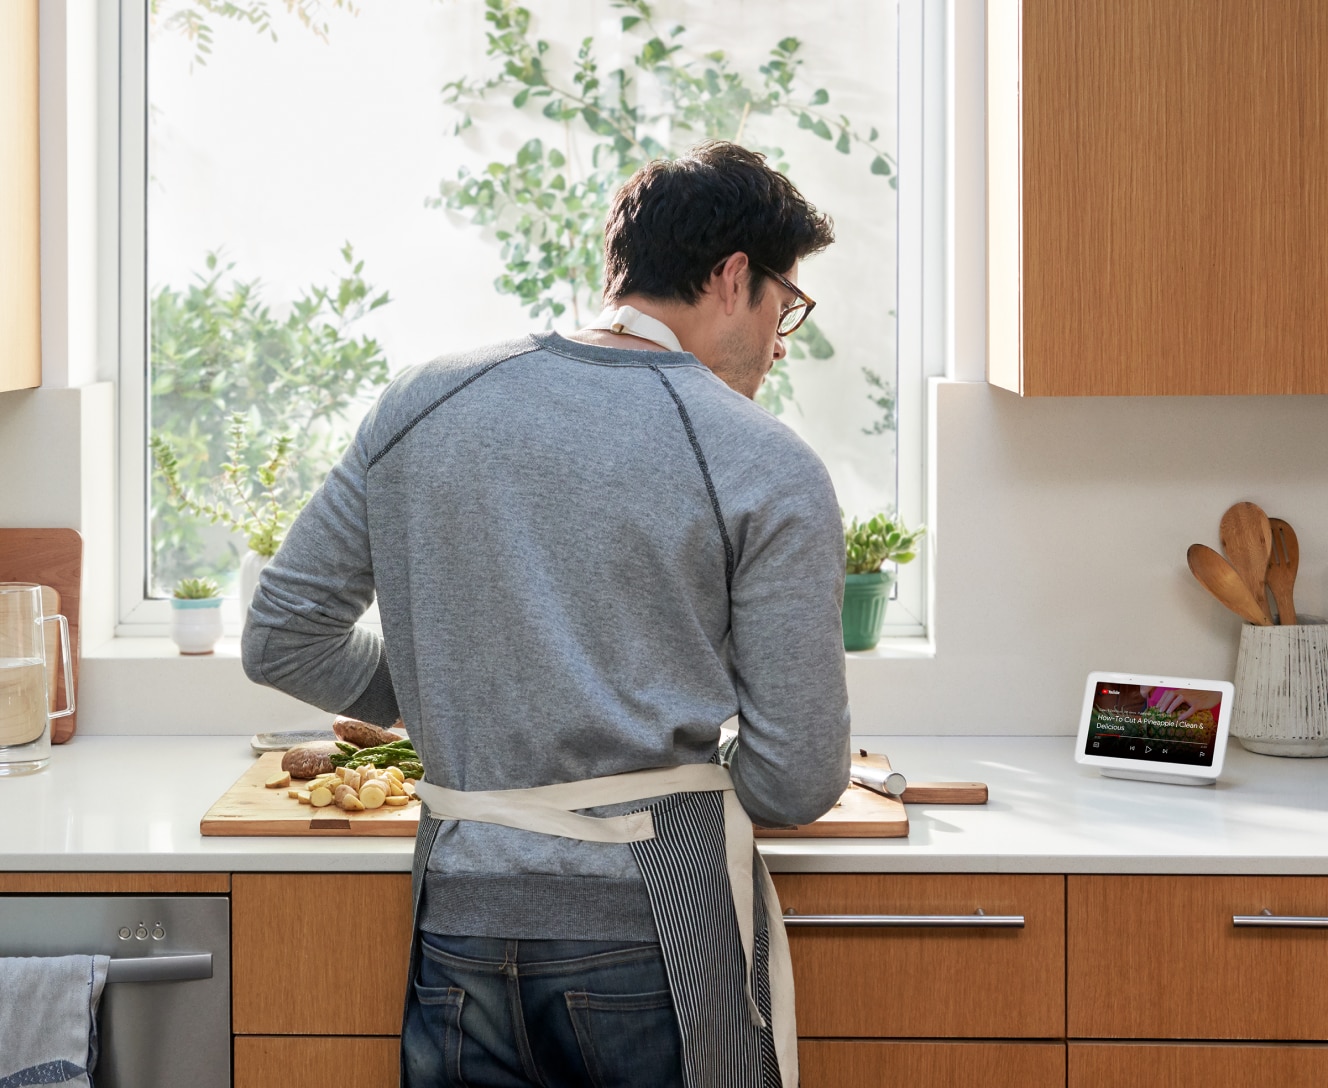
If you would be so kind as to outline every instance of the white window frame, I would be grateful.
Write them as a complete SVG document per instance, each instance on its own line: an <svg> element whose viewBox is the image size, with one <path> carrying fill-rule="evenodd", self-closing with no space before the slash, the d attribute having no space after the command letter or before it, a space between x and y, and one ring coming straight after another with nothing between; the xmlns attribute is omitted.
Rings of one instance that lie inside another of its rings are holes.
<svg viewBox="0 0 1328 1088"><path fill-rule="evenodd" d="M947 109L947 19L953 17L948 0L899 0L898 131L897 374L896 510L910 526L929 522L929 482L935 474L929 450L928 380L945 374L947 302L946 246L948 187L946 179ZM169 630L169 601L147 597L147 485L150 469L145 438L147 385L146 240L147 163L146 0L102 0L103 91L119 98L119 161L102 176L116 185L119 219L117 259L102 266L118 268L117 283L103 285L104 310L118 314L119 387L117 636L165 636ZM929 535L916 561L900 568L880 648L853 656L883 657L934 650L930 629L934 545ZM227 636L238 636L242 621L236 599L227 599L222 609Z"/></svg>

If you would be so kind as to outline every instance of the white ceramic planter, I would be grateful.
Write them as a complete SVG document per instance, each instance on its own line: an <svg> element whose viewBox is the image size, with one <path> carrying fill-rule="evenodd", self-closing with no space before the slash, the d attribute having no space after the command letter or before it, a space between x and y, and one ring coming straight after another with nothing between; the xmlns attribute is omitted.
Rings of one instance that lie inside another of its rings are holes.
<svg viewBox="0 0 1328 1088"><path fill-rule="evenodd" d="M212 653L223 632L220 598L194 599L171 598L171 637L183 655L202 655Z"/></svg>
<svg viewBox="0 0 1328 1088"><path fill-rule="evenodd" d="M1246 749L1262 754L1301 757L1328 757L1328 626L1316 618L1301 617L1301 624L1284 626L1243 625L1237 665L1231 733Z"/></svg>
<svg viewBox="0 0 1328 1088"><path fill-rule="evenodd" d="M270 562L272 557L262 555L250 549L243 555L240 571L239 600L241 621L245 620L256 589L261 571Z"/></svg>

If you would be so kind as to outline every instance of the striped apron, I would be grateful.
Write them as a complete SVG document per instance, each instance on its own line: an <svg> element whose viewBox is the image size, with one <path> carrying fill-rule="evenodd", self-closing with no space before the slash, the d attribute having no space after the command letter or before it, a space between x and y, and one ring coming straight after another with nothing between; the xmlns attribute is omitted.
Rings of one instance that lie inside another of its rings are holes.
<svg viewBox="0 0 1328 1088"><path fill-rule="evenodd" d="M646 883L680 1031L685 1082L689 1088L796 1088L798 1077L791 960L775 887L754 845L751 822L737 798L728 768L711 763L648 770L527 789L483 792L454 791L421 781L416 788L425 806L416 843L413 890L416 912L409 979L416 975L419 952L418 918L426 865L442 820L468 819L585 841L629 844ZM584 816L576 810L648 799L658 799L639 811L611 817Z"/></svg>

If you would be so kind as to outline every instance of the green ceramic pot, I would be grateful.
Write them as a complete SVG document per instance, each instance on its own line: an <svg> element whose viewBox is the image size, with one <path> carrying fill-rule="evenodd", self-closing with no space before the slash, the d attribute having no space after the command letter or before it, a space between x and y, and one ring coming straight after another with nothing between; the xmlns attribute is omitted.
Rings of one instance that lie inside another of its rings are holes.
<svg viewBox="0 0 1328 1088"><path fill-rule="evenodd" d="M846 575L842 615L844 649L848 651L873 649L878 643L894 574L884 571Z"/></svg>

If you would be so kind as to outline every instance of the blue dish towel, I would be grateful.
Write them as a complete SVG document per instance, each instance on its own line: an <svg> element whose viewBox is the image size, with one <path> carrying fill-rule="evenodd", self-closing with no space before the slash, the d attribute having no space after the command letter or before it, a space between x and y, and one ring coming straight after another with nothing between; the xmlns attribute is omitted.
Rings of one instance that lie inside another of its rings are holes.
<svg viewBox="0 0 1328 1088"><path fill-rule="evenodd" d="M107 974L108 956L0 957L0 1088L15 1088L43 1085L68 1085L92 1088L98 1049L97 1012Z"/></svg>

